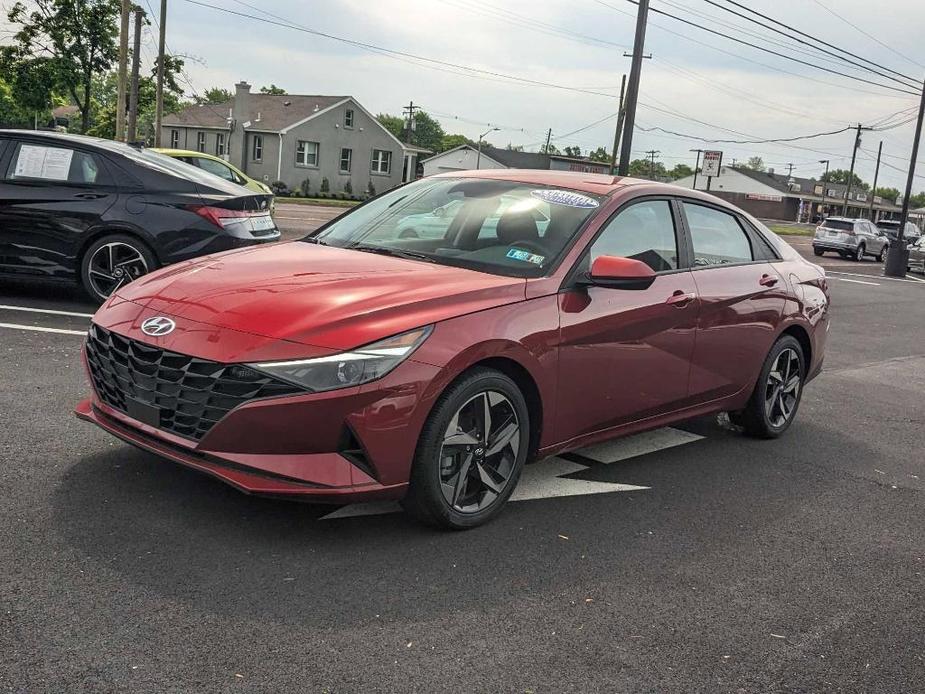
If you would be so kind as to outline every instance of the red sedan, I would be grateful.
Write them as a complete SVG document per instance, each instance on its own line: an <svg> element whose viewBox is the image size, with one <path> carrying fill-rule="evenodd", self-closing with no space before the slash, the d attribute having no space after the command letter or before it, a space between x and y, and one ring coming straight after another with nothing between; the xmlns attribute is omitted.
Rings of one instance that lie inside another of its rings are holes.
<svg viewBox="0 0 925 694"><path fill-rule="evenodd" d="M77 414L130 443L222 479L246 492L339 502L396 497L418 519L455 529L476 526L497 514L511 494L526 462L618 436L724 410L751 435L770 439L784 433L795 417L804 385L821 370L828 325L829 296L825 274L745 213L709 195L656 183L580 173L505 170L456 173L427 178L386 193L351 211L301 241L232 251L166 267L123 287L95 315L84 353L94 395L77 406Z"/></svg>

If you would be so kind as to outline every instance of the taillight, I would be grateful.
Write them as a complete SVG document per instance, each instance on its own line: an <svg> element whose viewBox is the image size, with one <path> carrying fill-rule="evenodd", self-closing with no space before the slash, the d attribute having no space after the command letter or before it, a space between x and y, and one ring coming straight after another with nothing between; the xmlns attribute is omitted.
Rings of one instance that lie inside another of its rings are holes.
<svg viewBox="0 0 925 694"><path fill-rule="evenodd" d="M201 205L190 205L189 209L221 229L224 229L233 224L240 223L249 217L251 213L240 210L232 210L213 206Z"/></svg>

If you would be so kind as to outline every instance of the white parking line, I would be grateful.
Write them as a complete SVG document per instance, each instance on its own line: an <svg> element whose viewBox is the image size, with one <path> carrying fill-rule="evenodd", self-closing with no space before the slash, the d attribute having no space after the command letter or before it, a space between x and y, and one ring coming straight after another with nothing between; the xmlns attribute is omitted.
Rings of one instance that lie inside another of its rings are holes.
<svg viewBox="0 0 925 694"><path fill-rule="evenodd" d="M925 279L915 277L911 275L907 274L905 277L907 281L908 280L921 283L925 283Z"/></svg>
<svg viewBox="0 0 925 694"><path fill-rule="evenodd" d="M845 282L860 284L874 286L880 286L880 283L850 279L846 278L837 277L833 278L840 281Z"/></svg>
<svg viewBox="0 0 925 694"><path fill-rule="evenodd" d="M829 270L826 268L827 275L844 275L854 277L863 277L868 278L875 277L874 275L859 273L844 272ZM923 282L915 278L906 279L902 278L882 277L884 276L876 276L877 280L903 282Z"/></svg>
<svg viewBox="0 0 925 694"><path fill-rule="evenodd" d="M52 333L74 335L84 336L88 333L85 331L80 331L52 328L37 326L32 326L16 324L0 323L0 328L18 329L21 330Z"/></svg>
<svg viewBox="0 0 925 694"><path fill-rule="evenodd" d="M82 313L56 310L44 309L29 307L10 305L0 305L0 310L7 310L28 312L79 317L86 318L92 318L93 314Z"/></svg>

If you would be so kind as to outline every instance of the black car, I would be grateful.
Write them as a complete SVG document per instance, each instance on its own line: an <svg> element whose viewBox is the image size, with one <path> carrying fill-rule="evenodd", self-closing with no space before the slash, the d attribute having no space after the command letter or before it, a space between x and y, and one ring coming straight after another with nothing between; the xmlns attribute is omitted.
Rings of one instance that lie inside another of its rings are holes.
<svg viewBox="0 0 925 694"><path fill-rule="evenodd" d="M258 194L199 169L143 148L96 138L48 132L0 130L0 276L80 282L90 296L101 303L118 287L158 267L209 253L278 240L280 234L270 214L271 195Z"/></svg>
<svg viewBox="0 0 925 694"><path fill-rule="evenodd" d="M875 224L889 239L894 241L898 238L899 220L893 220L881 219ZM917 241L921 235L921 232L917 226L910 222L906 222L904 229L904 240L908 243L913 243Z"/></svg>

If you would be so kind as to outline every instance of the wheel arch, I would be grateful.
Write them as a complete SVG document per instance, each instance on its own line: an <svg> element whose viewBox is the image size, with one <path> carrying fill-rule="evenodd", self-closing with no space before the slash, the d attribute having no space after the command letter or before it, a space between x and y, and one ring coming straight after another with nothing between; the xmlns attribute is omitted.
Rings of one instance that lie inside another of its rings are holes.
<svg viewBox="0 0 925 694"><path fill-rule="evenodd" d="M813 356L813 347L811 338L808 330L802 325L798 323L792 323L785 328L777 338L787 335L794 337L799 343L802 349L804 358L805 367L808 371L811 367Z"/></svg>
<svg viewBox="0 0 925 694"><path fill-rule="evenodd" d="M95 229L82 239L75 253L76 265L79 274L87 250L97 241L107 236L118 235L128 236L142 243L152 254L160 265L161 260L155 246L149 236L139 229L130 226L114 225L106 225Z"/></svg>

